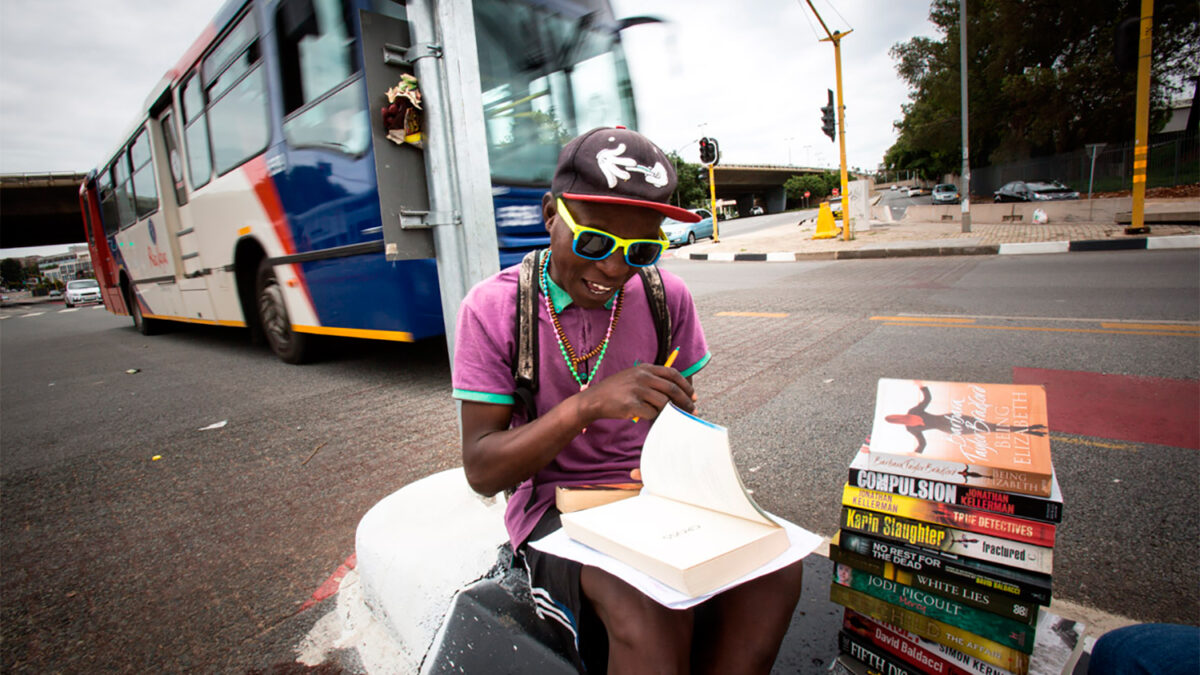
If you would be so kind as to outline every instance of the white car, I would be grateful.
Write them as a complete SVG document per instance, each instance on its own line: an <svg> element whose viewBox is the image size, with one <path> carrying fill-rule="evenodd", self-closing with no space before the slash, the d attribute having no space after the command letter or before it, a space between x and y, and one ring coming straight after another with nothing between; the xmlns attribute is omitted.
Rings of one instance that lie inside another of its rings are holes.
<svg viewBox="0 0 1200 675"><path fill-rule="evenodd" d="M68 307L72 307L78 304L93 302L102 302L101 292L98 282L93 279L80 279L67 282L66 290L65 305Z"/></svg>
<svg viewBox="0 0 1200 675"><path fill-rule="evenodd" d="M922 194L922 189L919 187L910 187L907 191L907 196L910 197L918 196Z"/></svg>

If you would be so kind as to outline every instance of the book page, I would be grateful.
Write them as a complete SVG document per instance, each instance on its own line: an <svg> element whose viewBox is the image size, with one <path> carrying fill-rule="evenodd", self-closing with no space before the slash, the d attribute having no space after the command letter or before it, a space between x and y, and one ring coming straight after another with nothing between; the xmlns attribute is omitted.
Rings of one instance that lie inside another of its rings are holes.
<svg viewBox="0 0 1200 675"><path fill-rule="evenodd" d="M641 460L643 492L718 511L756 522L773 525L774 521L765 515L745 490L730 452L727 429L684 412L669 403L655 421L646 439Z"/></svg>

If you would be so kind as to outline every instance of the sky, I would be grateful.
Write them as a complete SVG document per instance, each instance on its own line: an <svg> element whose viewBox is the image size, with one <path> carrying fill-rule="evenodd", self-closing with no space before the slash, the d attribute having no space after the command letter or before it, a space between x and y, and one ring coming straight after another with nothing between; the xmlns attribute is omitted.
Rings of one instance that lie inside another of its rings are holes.
<svg viewBox="0 0 1200 675"><path fill-rule="evenodd" d="M622 33L639 112L639 129L667 151L676 151L687 161L698 162L698 140L702 135L717 138L725 164L788 164L836 168L839 147L821 132L820 107L826 103L826 90L835 88L834 50L803 0L612 0L616 17L652 15L667 23L636 26ZM101 163L131 126L150 91L199 36L224 0L0 0L0 173L84 172ZM937 36L928 18L928 4L919 0L813 0L830 30L854 31L842 39L843 92L846 109L847 166L872 170L895 139L894 121L900 118L908 87L898 77L888 49L917 35ZM27 255L33 252L0 248L0 256Z"/></svg>

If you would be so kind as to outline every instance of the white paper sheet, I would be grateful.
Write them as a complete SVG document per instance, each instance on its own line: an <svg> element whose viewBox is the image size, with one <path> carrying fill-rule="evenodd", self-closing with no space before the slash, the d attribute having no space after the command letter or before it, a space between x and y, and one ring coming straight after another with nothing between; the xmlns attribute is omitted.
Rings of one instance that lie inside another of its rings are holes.
<svg viewBox="0 0 1200 675"><path fill-rule="evenodd" d="M529 544L541 551L602 569L636 587L649 597L670 609L685 609L701 603L715 595L740 584L775 571L804 558L818 548L825 539L819 536L772 514L772 518L784 527L788 535L790 547L776 558L748 574L708 594L696 597L689 597L622 562L573 540L561 528L541 539Z"/></svg>

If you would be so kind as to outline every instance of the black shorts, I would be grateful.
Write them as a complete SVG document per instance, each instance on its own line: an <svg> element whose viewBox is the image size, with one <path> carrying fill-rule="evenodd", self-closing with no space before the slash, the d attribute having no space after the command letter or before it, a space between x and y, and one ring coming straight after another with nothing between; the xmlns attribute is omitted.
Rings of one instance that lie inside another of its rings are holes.
<svg viewBox="0 0 1200 675"><path fill-rule="evenodd" d="M605 628L581 589L580 576L582 565L575 561L548 554L529 546L527 542L536 541L560 528L560 512L552 505L538 522L531 534L520 548L528 573L532 597L537 615L551 625L560 638L579 672L604 673L607 669L607 634Z"/></svg>

